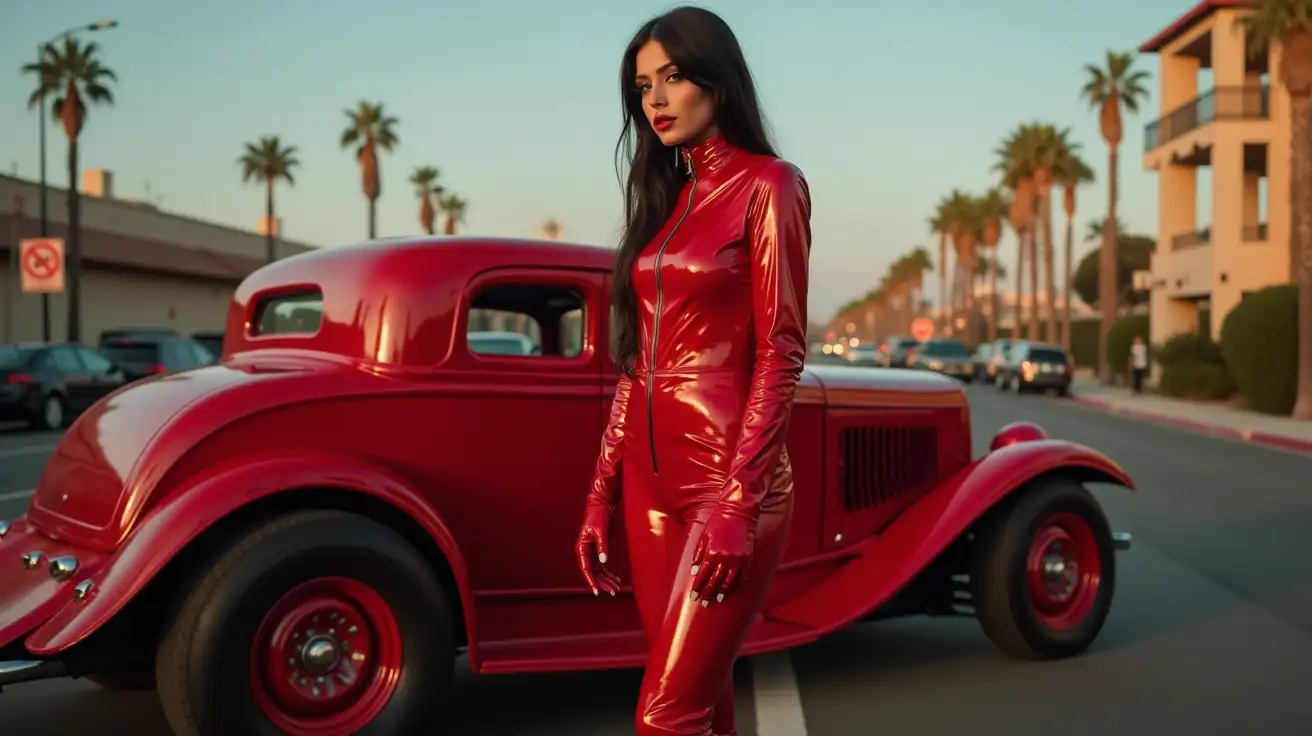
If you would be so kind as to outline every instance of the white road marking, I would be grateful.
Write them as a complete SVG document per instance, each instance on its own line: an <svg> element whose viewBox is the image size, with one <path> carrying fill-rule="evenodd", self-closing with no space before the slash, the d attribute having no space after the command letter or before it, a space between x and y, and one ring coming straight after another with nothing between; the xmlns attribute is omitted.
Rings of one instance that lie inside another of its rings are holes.
<svg viewBox="0 0 1312 736"><path fill-rule="evenodd" d="M790 653L785 650L751 658L752 678L758 736L807 736L806 724Z"/></svg>
<svg viewBox="0 0 1312 736"><path fill-rule="evenodd" d="M47 445L35 445L6 449L0 449L0 459L14 457L19 457L31 455L48 454L55 449L56 444L49 444Z"/></svg>
<svg viewBox="0 0 1312 736"><path fill-rule="evenodd" d="M25 490L0 494L0 502L19 500L29 498L33 496L35 492L35 489Z"/></svg>

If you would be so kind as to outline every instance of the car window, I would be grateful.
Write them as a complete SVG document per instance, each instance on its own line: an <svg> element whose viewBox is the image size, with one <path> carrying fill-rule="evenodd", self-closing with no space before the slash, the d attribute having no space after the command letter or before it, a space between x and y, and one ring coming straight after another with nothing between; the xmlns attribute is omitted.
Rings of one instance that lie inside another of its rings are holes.
<svg viewBox="0 0 1312 736"><path fill-rule="evenodd" d="M113 367L111 362L95 352L85 348L81 348L78 352L79 357L88 370L97 373L106 373Z"/></svg>
<svg viewBox="0 0 1312 736"><path fill-rule="evenodd" d="M213 364L217 361L217 355L207 346L196 340L186 340L184 343L186 348L190 351L195 361L197 366L205 366Z"/></svg>
<svg viewBox="0 0 1312 736"><path fill-rule="evenodd" d="M897 347L901 349L909 349L914 348L920 344L916 339L902 339L897 342Z"/></svg>
<svg viewBox="0 0 1312 736"><path fill-rule="evenodd" d="M127 341L121 342L110 342L101 349L101 354L111 361L124 367L138 368L160 362L159 347L156 343L146 343Z"/></svg>
<svg viewBox="0 0 1312 736"><path fill-rule="evenodd" d="M257 316L253 323L256 327L254 335L313 334L319 331L323 318L323 296L321 291L315 290L272 296L264 299L255 310Z"/></svg>
<svg viewBox="0 0 1312 736"><path fill-rule="evenodd" d="M1031 348L1028 354L1028 359L1032 361L1046 363L1065 363L1067 359L1064 351L1048 348Z"/></svg>
<svg viewBox="0 0 1312 736"><path fill-rule="evenodd" d="M927 356L952 357L968 357L970 354L969 350L964 343L953 341L927 342L920 353Z"/></svg>
<svg viewBox="0 0 1312 736"><path fill-rule="evenodd" d="M572 358L582 354L584 325L583 314L585 300L583 294L573 287L546 284L517 283L491 285L474 295L466 316L467 345L471 353L491 356L500 355L538 356Z"/></svg>
<svg viewBox="0 0 1312 736"><path fill-rule="evenodd" d="M67 373L80 372L85 370L73 349L65 346L61 346L53 349L51 354L56 371Z"/></svg>
<svg viewBox="0 0 1312 736"><path fill-rule="evenodd" d="M35 347L8 345L0 345L0 369L15 369L25 366L32 357L37 351Z"/></svg>

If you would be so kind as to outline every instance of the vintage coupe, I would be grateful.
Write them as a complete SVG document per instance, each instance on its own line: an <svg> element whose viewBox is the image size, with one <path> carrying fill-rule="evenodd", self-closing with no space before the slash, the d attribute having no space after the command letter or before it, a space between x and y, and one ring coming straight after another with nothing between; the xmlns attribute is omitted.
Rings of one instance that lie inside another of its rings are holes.
<svg viewBox="0 0 1312 736"><path fill-rule="evenodd" d="M641 667L646 649L631 591L596 600L579 576L572 549L616 377L608 355L611 249L550 242L447 236L322 249L271 264L249 277L234 294L220 364L135 383L100 401L70 427L50 459L26 515L0 525L0 686L57 676L89 677L107 687L156 687L171 726L180 734L404 734L440 724L458 653L480 674ZM1050 438L1027 422L1002 428L979 457L972 450L969 405L957 382L932 373L819 365L807 367L798 390L789 435L798 503L790 545L766 609L746 643L746 655L802 645L855 622L900 615L974 615L1002 651L1033 659L1077 655L1096 638L1112 604L1117 549L1127 547L1084 484L1134 485L1119 465L1090 448ZM540 351L472 351L469 332L523 330ZM627 580L623 530L612 542L612 566Z"/></svg>

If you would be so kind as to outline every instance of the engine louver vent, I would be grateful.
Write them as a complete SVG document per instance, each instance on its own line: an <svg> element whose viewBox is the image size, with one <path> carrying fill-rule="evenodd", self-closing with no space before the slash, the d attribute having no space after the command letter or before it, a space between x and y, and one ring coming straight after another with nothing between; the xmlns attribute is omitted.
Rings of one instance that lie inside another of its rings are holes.
<svg viewBox="0 0 1312 736"><path fill-rule="evenodd" d="M849 427L841 430L840 440L842 496L845 512L860 511L899 501L907 496L921 491L935 480L938 469L937 430L933 427L903 426L873 426L869 427Z"/></svg>

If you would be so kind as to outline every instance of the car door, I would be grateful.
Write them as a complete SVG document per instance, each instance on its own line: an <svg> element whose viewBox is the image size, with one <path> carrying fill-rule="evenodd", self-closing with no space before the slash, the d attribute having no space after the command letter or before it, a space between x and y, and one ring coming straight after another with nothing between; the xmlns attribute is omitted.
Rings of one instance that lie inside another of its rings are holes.
<svg viewBox="0 0 1312 736"><path fill-rule="evenodd" d="M82 363L74 346L60 345L52 348L48 354L55 371L64 387L71 413L84 411L93 401L95 382L88 368Z"/></svg>

